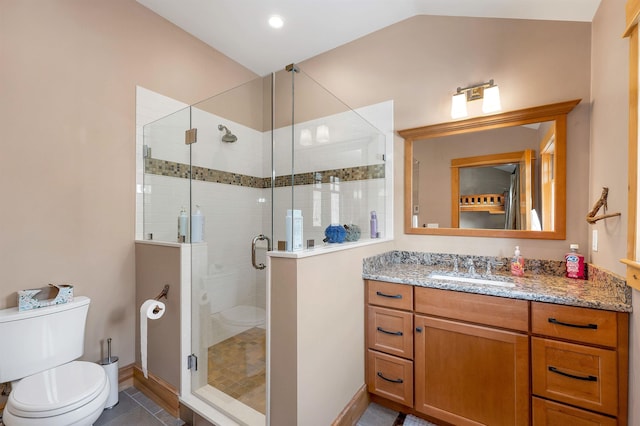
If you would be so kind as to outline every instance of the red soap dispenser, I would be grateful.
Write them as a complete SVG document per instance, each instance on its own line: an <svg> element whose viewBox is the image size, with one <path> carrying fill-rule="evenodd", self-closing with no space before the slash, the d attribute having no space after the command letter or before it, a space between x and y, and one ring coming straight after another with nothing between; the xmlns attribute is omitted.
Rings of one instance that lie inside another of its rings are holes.
<svg viewBox="0 0 640 426"><path fill-rule="evenodd" d="M515 250L514 255L511 262L511 271L512 275L517 276L524 276L525 266L524 259L520 252L519 246L516 246Z"/></svg>

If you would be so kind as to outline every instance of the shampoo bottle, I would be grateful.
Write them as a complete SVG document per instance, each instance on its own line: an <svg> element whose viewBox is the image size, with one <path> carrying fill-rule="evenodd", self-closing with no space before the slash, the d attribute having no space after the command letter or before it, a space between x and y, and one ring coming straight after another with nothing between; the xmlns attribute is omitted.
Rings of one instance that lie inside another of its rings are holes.
<svg viewBox="0 0 640 426"><path fill-rule="evenodd" d="M511 271L512 275L517 276L524 276L524 259L520 252L519 246L516 246L515 250L514 255L511 262Z"/></svg>
<svg viewBox="0 0 640 426"><path fill-rule="evenodd" d="M370 234L372 239L377 238L378 234L377 225L377 216L376 211L371 211L370 226Z"/></svg>
<svg viewBox="0 0 640 426"><path fill-rule="evenodd" d="M200 207L196 204L196 211L192 214L191 219L191 242L193 243L204 242L204 227L205 219L201 212Z"/></svg>
<svg viewBox="0 0 640 426"><path fill-rule="evenodd" d="M570 252L565 255L566 277L576 279L585 279L584 256L578 252L579 246L578 244L570 244Z"/></svg>
<svg viewBox="0 0 640 426"><path fill-rule="evenodd" d="M188 216L186 211L184 207L182 207L180 213L178 217L178 226L177 239L179 243L186 243L186 238L188 226Z"/></svg>
<svg viewBox="0 0 640 426"><path fill-rule="evenodd" d="M288 209L286 217L286 251L295 251L303 249L303 219L301 210L294 210Z"/></svg>

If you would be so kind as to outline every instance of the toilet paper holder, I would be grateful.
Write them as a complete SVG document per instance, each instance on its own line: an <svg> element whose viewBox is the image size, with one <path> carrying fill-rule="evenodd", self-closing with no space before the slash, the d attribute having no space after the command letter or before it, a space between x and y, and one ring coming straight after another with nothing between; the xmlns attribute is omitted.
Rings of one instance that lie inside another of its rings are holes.
<svg viewBox="0 0 640 426"><path fill-rule="evenodd" d="M166 284L163 289L158 296L154 297L156 301L160 301L160 299L164 297L167 301L168 300L168 296L169 288L170 288L169 284ZM163 309L159 306L156 306L153 311L154 314L156 314Z"/></svg>

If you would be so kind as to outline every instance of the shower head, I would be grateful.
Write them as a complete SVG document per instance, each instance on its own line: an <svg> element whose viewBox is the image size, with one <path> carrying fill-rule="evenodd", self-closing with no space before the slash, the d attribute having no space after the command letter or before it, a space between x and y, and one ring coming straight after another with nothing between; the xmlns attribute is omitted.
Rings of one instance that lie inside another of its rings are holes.
<svg viewBox="0 0 640 426"><path fill-rule="evenodd" d="M221 139L223 142L232 143L237 141L237 136L231 133L229 129L225 126L219 123L218 128L220 131L224 130L226 134L222 135Z"/></svg>

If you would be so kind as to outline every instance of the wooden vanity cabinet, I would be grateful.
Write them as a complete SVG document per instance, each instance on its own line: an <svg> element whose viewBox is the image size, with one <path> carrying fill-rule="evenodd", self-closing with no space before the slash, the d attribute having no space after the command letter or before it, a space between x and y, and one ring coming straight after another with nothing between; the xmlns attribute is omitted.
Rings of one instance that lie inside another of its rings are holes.
<svg viewBox="0 0 640 426"><path fill-rule="evenodd" d="M383 398L380 402L390 407L456 425L520 425L549 426L626 426L628 406L628 314L608 311L375 281L368 280L366 284L366 379L369 392Z"/></svg>
<svg viewBox="0 0 640 426"><path fill-rule="evenodd" d="M528 305L526 301L427 288L415 287L415 410L455 425L529 425L529 372Z"/></svg>
<svg viewBox="0 0 640 426"><path fill-rule="evenodd" d="M627 425L628 335L628 314L537 302L532 302L532 365L533 425L589 424L598 425Z"/></svg>

